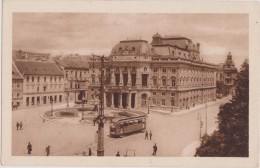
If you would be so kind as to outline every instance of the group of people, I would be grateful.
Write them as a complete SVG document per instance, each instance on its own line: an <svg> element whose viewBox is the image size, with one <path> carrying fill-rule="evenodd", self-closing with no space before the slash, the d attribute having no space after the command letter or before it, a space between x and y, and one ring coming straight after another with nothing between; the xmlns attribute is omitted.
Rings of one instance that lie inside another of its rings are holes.
<svg viewBox="0 0 260 168"><path fill-rule="evenodd" d="M18 122L16 124L17 131L18 130L20 129L21 131L23 129L23 125L22 121Z"/></svg>
<svg viewBox="0 0 260 168"><path fill-rule="evenodd" d="M151 129L149 133L148 132L146 129L145 134L145 139L148 139L148 134L150 138L150 140L152 140L152 134Z"/></svg>
<svg viewBox="0 0 260 168"><path fill-rule="evenodd" d="M150 138L151 141L152 139L152 134L151 129L149 133L148 132L146 129L145 134L145 139L149 139ZM156 156L157 150L157 146L155 142L155 145L153 147L153 154L152 155ZM149 135L149 138L148 137Z"/></svg>
<svg viewBox="0 0 260 168"><path fill-rule="evenodd" d="M32 150L32 144L29 142L27 146L27 150L29 155L31 154ZM49 156L50 154L50 150L51 146L49 145L45 148L46 156Z"/></svg>

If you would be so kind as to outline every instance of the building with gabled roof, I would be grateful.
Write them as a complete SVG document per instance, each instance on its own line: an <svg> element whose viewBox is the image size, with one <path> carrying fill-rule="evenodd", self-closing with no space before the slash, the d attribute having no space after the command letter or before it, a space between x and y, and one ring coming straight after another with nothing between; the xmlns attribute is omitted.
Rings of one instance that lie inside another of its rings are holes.
<svg viewBox="0 0 260 168"><path fill-rule="evenodd" d="M23 77L14 63L12 63L12 108L13 110L22 108L23 106Z"/></svg>
<svg viewBox="0 0 260 168"><path fill-rule="evenodd" d="M46 62L24 61L15 61L14 63L23 77L23 107L27 108L31 107L35 107L45 105L49 105L53 103L55 104L57 103L61 103L65 101L64 96L64 82L63 71L53 62Z"/></svg>
<svg viewBox="0 0 260 168"><path fill-rule="evenodd" d="M80 101L79 98L79 94L84 100L86 96L87 98L88 85L90 78L89 65L89 61L86 59L73 59L69 57L64 57L66 58L53 59L58 66L62 69L64 78L64 86L65 92L67 99L67 101L73 101L76 103Z"/></svg>

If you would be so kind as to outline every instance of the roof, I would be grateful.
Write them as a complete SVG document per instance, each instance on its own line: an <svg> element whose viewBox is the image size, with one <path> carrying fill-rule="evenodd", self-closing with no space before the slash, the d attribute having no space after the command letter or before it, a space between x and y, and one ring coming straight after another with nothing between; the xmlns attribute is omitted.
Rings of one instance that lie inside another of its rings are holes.
<svg viewBox="0 0 260 168"><path fill-rule="evenodd" d="M63 71L53 62L42 62L24 61L16 61L15 63L17 67L21 73L21 74L26 75L52 75L63 76Z"/></svg>
<svg viewBox="0 0 260 168"><path fill-rule="evenodd" d="M122 56L127 55L153 55L154 53L152 49L152 47L147 41L143 40L127 40L125 41L121 41L114 47L113 48L111 52L111 55L118 55Z"/></svg>
<svg viewBox="0 0 260 168"><path fill-rule="evenodd" d="M76 60L68 58L63 58L65 59L54 59L55 62L66 69L88 69L89 67L89 62L85 60Z"/></svg>
<svg viewBox="0 0 260 168"><path fill-rule="evenodd" d="M13 62L12 67L12 79L23 79L23 76L22 75L17 68Z"/></svg>

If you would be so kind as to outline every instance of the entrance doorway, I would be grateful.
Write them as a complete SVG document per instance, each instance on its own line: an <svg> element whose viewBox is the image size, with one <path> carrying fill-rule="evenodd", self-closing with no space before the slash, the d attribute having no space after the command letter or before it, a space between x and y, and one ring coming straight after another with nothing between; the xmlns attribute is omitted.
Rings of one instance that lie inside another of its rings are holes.
<svg viewBox="0 0 260 168"><path fill-rule="evenodd" d="M141 97L142 102L141 103L142 108L143 107L147 106L147 95L146 94L142 94Z"/></svg>
<svg viewBox="0 0 260 168"><path fill-rule="evenodd" d="M114 93L114 104L115 108L119 108L119 103L118 99L119 97L118 93Z"/></svg>
<svg viewBox="0 0 260 168"><path fill-rule="evenodd" d="M122 93L122 105L125 110L127 107L127 93Z"/></svg>
<svg viewBox="0 0 260 168"><path fill-rule="evenodd" d="M134 108L135 106L135 95L137 94L133 93L131 95L131 108Z"/></svg>

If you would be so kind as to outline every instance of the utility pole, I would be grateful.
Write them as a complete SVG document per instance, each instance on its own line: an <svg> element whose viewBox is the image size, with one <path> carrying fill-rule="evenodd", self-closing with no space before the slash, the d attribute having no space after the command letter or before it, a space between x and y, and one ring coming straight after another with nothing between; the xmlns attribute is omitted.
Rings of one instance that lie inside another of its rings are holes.
<svg viewBox="0 0 260 168"><path fill-rule="evenodd" d="M97 151L97 156L104 156L104 124L105 120L104 113L104 56L100 57L99 55L99 58L101 58L101 76L100 93L100 109L99 114L97 118L98 128L98 134Z"/></svg>

